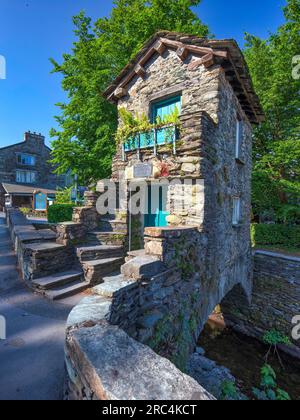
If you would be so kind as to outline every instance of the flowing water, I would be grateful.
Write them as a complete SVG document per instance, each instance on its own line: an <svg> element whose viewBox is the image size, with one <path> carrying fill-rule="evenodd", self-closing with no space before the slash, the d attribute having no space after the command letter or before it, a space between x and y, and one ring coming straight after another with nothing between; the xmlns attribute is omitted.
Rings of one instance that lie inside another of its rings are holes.
<svg viewBox="0 0 300 420"><path fill-rule="evenodd" d="M253 400L252 387L260 387L261 376L260 371L262 367L266 362L265 357L269 348L259 341L240 334L229 328L225 328L211 319L207 324L199 340L198 345L204 349L206 353L205 356L230 370L233 376L237 379L237 383L244 394ZM280 354L284 368L281 365L277 357L272 354L267 361L273 368L277 375L277 382L279 387L287 392L293 400L300 400L300 362L281 352Z"/></svg>

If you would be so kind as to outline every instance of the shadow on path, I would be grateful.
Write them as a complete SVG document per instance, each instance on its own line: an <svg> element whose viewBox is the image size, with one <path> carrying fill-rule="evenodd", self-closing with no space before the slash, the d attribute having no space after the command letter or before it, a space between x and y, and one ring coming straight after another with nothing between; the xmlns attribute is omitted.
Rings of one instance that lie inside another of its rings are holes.
<svg viewBox="0 0 300 420"><path fill-rule="evenodd" d="M7 327L6 340L0 340L0 400L60 400L63 396L64 366L64 351L65 323L69 313L82 297L82 295L63 300L58 303L50 302L28 289L18 275L16 264L16 258L12 250L12 246L4 218L0 216L0 316L5 316Z"/></svg>

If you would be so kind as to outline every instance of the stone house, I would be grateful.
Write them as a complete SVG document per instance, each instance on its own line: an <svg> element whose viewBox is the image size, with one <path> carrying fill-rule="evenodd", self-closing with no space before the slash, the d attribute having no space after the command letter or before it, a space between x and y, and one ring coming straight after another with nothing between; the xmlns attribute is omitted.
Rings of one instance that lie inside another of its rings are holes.
<svg viewBox="0 0 300 420"><path fill-rule="evenodd" d="M131 217L129 208L128 235L130 248L146 248L142 252L156 256L170 266L178 256L179 240L168 241L168 232L196 229L197 235L188 235L187 243L181 242L181 250L188 248L191 252L183 252L183 265L196 273L202 285L209 284L211 295L207 295L203 318L205 318L233 287L239 283L249 297L251 293L252 281L252 265L250 237L252 149L252 125L260 123L264 117L243 54L234 40L209 40L177 33L161 32L151 38L106 91L104 95L109 101L117 105L121 115L123 109L133 114L146 115L154 124L158 117L170 114L176 107L180 114L180 122L169 137L163 131L170 131L170 124L166 127L155 125L150 134L143 132L120 145L113 161L112 180L117 183L147 182L156 199L156 206L149 208L149 213Z"/></svg>
<svg viewBox="0 0 300 420"><path fill-rule="evenodd" d="M54 169L50 162L50 148L45 145L45 137L37 133L26 132L24 136L24 141L7 147L0 148L0 207L4 207L5 199L10 202L12 206L21 207L32 207L33 203L33 196L35 191L41 191L46 194L53 196L57 187L65 187L65 176L58 176L53 173Z"/></svg>

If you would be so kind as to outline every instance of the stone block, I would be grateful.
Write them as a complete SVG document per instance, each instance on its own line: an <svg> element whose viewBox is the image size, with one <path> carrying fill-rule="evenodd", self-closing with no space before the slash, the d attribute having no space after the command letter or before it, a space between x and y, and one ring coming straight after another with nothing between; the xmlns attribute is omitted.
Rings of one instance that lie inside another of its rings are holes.
<svg viewBox="0 0 300 420"><path fill-rule="evenodd" d="M141 279L149 279L152 277L165 270L164 264L160 261L159 261L157 257L149 256L143 257L137 257L130 261L124 264L121 268L121 272L125 278L138 280Z"/></svg>
<svg viewBox="0 0 300 420"><path fill-rule="evenodd" d="M159 356L148 347L134 340L118 327L103 324L90 328L84 328L70 332L67 339L67 349L72 358L72 367L78 377L82 379L86 395L93 395L93 399L100 400L195 400L215 400L212 396L201 387L195 380L181 372L169 361ZM82 388L78 391L82 392Z"/></svg>

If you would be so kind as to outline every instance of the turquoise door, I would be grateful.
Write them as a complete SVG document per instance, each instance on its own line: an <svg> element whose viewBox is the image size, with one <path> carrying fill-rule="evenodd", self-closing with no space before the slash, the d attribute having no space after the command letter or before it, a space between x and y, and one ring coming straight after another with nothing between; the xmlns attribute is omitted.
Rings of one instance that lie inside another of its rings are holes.
<svg viewBox="0 0 300 420"><path fill-rule="evenodd" d="M164 119L172 114L177 109L181 113L181 96L177 96L164 101L153 104L152 109L152 121L157 123L157 120L164 121ZM162 129L157 131L157 144L162 145L166 143L172 143L173 139L166 130L167 129Z"/></svg>
<svg viewBox="0 0 300 420"><path fill-rule="evenodd" d="M148 186L148 214L145 215L145 227L164 227L169 226L166 219L169 214L166 210L166 195L164 189L167 187L157 186Z"/></svg>

